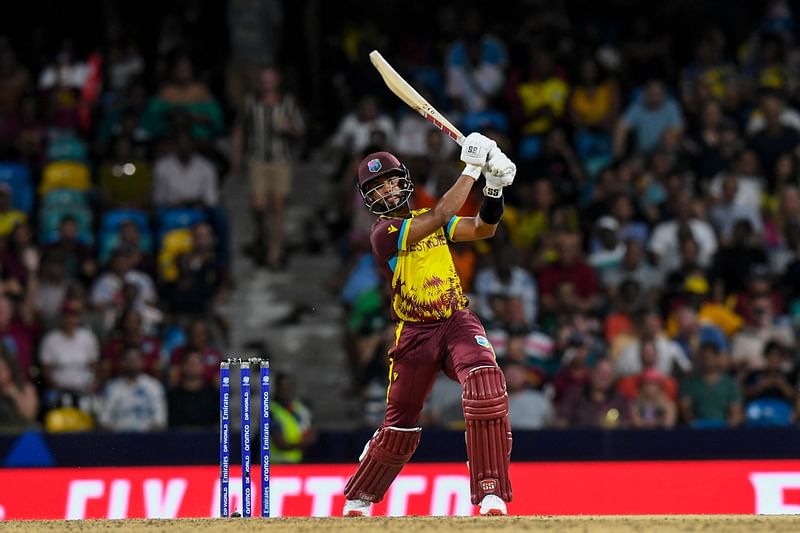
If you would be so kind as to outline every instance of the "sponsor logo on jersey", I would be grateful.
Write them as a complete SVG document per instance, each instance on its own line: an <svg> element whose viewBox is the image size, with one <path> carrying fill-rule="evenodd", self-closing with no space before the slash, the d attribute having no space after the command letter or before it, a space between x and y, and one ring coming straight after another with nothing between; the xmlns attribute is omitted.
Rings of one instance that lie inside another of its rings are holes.
<svg viewBox="0 0 800 533"><path fill-rule="evenodd" d="M486 337L481 335L476 335L475 338L477 344L484 347L488 348L492 348L490 343Z"/></svg>
<svg viewBox="0 0 800 533"><path fill-rule="evenodd" d="M369 171L374 173L379 171L380 169L381 171L382 165L380 159L376 158L369 161L367 165Z"/></svg>

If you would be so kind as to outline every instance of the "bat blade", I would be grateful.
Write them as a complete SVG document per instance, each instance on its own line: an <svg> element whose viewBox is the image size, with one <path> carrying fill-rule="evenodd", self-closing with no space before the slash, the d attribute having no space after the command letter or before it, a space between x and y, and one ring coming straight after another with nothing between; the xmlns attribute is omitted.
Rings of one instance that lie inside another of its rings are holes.
<svg viewBox="0 0 800 533"><path fill-rule="evenodd" d="M464 135L437 110L429 103L409 84L395 70L383 57L377 50L373 50L369 55L372 64L378 71L389 89L405 103L433 124L460 145L464 143Z"/></svg>

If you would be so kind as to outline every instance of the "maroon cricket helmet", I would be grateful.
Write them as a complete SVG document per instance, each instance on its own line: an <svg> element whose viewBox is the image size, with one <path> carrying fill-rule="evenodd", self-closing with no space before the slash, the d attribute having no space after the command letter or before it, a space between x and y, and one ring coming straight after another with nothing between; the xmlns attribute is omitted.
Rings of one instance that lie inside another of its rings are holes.
<svg viewBox="0 0 800 533"><path fill-rule="evenodd" d="M368 209L375 214L384 214L398 209L407 203L413 190L413 184L410 178L408 169L397 157L386 151L371 153L361 161L358 167L358 182L357 186L363 198ZM382 178L395 175L398 179L398 185L399 191L389 196L399 196L399 201L393 206L388 203L388 198L380 194L377 190L384 181L377 178Z"/></svg>

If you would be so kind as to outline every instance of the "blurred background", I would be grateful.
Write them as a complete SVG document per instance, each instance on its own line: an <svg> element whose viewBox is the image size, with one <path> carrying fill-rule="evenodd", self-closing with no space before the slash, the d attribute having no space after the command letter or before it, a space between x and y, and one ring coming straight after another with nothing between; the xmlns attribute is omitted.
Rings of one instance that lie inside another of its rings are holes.
<svg viewBox="0 0 800 533"><path fill-rule="evenodd" d="M176 1L145 4L106 0L74 3L29 0L0 22L0 466L213 465L218 455L218 363L224 357L267 356L273 368L273 460L277 463L353 463L384 412L388 347L393 339L387 289L369 252L371 218L354 187L357 163L369 152L388 149L407 163L415 183L413 208L430 207L460 173L458 147L389 92L367 58L377 48L405 78L465 133L477 130L495 139L519 168L497 236L492 241L451 245L472 309L481 317L508 382L515 460L796 458L798 454L798 336L800 321L800 48L796 1L674 0L669 2L522 0L513 3L283 0ZM464 461L460 386L441 376L425 407L420 461ZM460 214L476 214L481 202L480 182Z"/></svg>

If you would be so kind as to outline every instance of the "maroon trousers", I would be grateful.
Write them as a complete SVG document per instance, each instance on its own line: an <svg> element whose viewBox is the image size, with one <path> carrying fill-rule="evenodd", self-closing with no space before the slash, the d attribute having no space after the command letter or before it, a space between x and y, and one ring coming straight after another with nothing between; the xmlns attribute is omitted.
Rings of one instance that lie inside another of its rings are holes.
<svg viewBox="0 0 800 533"><path fill-rule="evenodd" d="M448 377L462 384L469 371L479 366L496 366L495 355L485 335L485 330L477 317L470 310L462 310L453 314L449 319L433 323L399 323L396 331L395 344L389 353L390 358L389 381L387 393L387 406L383 426L389 426L410 428L416 426L425 401L440 371L444 371Z"/></svg>

